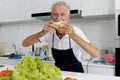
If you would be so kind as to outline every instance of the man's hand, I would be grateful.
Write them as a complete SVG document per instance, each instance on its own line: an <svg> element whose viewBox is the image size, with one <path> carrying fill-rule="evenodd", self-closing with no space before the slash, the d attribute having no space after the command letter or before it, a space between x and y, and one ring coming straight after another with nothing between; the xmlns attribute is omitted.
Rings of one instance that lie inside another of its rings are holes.
<svg viewBox="0 0 120 80"><path fill-rule="evenodd" d="M55 28L52 22L47 22L49 23L46 23L43 29L43 30L45 33L50 32L54 32L55 30Z"/></svg>
<svg viewBox="0 0 120 80"><path fill-rule="evenodd" d="M69 35L70 36L71 36L76 33L74 31L72 25L68 24L69 23L64 23L64 27L63 28L65 29L65 33Z"/></svg>
<svg viewBox="0 0 120 80"><path fill-rule="evenodd" d="M65 33L66 34L67 34L72 37L75 33L73 29L72 25L71 25L67 23L63 23L59 24L61 23L57 24L56 23L49 21L51 22L46 23L43 29L43 30L45 33L50 32L54 32L56 30L54 29L62 28L63 28L63 29ZM62 25L62 27L59 26Z"/></svg>

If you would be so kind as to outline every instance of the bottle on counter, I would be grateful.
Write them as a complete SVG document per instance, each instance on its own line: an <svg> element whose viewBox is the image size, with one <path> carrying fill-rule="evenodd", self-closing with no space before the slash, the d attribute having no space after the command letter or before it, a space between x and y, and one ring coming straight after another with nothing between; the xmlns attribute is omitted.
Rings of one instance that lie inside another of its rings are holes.
<svg viewBox="0 0 120 80"><path fill-rule="evenodd" d="M47 43L45 43L44 45L43 43L43 48L45 51L46 60L49 59L49 47Z"/></svg>

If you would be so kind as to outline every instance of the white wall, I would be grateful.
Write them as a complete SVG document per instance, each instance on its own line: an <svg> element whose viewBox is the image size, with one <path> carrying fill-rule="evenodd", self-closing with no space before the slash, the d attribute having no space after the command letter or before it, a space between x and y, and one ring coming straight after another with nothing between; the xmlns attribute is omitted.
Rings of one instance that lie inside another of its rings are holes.
<svg viewBox="0 0 120 80"><path fill-rule="evenodd" d="M115 45L114 42L115 28L114 30L115 26L114 18L110 18L94 19L95 18L91 19L87 18L86 19L82 18L84 19L73 19L69 22L72 24L76 25L82 29L82 30L95 46L101 50L102 49L112 48L114 50ZM6 49L9 49L14 42L17 46L17 48L28 49L32 48L31 47L25 48L23 48L21 43L23 39L29 35L37 32L40 31L44 23L45 22L41 21L39 22L27 22L21 23L23 22L19 23L6 23L2 24L1 22L0 27L0 40L4 42Z"/></svg>

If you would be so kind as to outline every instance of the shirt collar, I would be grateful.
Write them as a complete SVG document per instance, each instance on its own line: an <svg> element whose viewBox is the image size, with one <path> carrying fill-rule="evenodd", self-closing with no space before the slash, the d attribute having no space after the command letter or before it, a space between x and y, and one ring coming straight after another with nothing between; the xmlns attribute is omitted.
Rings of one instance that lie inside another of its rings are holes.
<svg viewBox="0 0 120 80"><path fill-rule="evenodd" d="M64 37L69 37L68 33L67 35L66 33ZM54 32L55 36L57 36L58 37L56 33L56 31Z"/></svg>

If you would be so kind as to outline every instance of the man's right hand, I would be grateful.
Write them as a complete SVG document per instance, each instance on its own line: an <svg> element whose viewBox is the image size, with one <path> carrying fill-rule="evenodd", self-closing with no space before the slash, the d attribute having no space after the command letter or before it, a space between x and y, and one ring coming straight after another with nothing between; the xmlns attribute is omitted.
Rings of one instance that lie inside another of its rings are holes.
<svg viewBox="0 0 120 80"><path fill-rule="evenodd" d="M53 22L49 22L45 24L43 30L45 33L50 32L54 32L55 30L55 26L54 28L55 24L54 26Z"/></svg>

